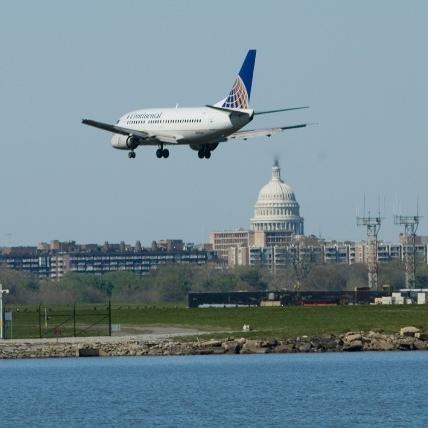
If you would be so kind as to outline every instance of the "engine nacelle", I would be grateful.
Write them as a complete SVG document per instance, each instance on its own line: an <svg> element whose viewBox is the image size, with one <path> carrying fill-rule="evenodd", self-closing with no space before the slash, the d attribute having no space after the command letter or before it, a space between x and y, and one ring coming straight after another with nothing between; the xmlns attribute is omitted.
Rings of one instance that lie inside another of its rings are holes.
<svg viewBox="0 0 428 428"><path fill-rule="evenodd" d="M111 143L114 148L122 150L132 150L136 149L139 145L139 141L138 137L118 134L114 134L111 140Z"/></svg>
<svg viewBox="0 0 428 428"><path fill-rule="evenodd" d="M192 150L198 151L202 149L207 149L210 151L212 151L216 149L219 143L206 143L204 144L191 144L190 146Z"/></svg>

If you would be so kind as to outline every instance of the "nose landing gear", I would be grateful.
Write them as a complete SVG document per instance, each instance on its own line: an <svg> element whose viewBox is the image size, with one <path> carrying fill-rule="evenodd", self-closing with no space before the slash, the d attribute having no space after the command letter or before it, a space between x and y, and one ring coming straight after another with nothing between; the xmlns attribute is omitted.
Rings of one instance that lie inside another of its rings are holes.
<svg viewBox="0 0 428 428"><path fill-rule="evenodd" d="M131 159L136 157L136 154L133 150L128 152L128 157Z"/></svg>

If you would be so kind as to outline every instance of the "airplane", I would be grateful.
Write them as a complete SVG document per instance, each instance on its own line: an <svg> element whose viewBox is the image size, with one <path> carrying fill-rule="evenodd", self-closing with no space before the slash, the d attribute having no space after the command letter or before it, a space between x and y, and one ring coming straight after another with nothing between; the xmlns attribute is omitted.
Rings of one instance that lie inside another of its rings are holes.
<svg viewBox="0 0 428 428"><path fill-rule="evenodd" d="M187 145L197 152L200 159L209 159L213 150L222 142L240 139L246 140L254 137L271 136L286 130L307 127L307 123L263 129L240 130L252 121L255 116L260 115L308 108L308 106L275 109L262 111L252 110L249 105L256 54L256 49L248 51L238 75L227 97L214 104L200 107L155 108L137 110L124 114L114 125L84 118L81 123L113 133L111 144L116 149L128 151L129 158L136 158L135 150L140 146L157 146L156 154L157 158L169 158L169 150L164 146Z"/></svg>

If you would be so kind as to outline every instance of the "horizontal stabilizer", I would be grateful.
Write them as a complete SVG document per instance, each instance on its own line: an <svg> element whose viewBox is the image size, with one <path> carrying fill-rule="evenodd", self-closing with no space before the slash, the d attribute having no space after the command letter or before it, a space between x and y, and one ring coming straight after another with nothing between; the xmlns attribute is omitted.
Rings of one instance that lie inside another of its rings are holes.
<svg viewBox="0 0 428 428"><path fill-rule="evenodd" d="M270 128L253 130L244 131L240 131L236 132L228 137L228 139L243 139L245 140L249 138L264 137L269 137L273 135L290 129L303 128L310 124L297 124L299 125L294 125L279 127Z"/></svg>
<svg viewBox="0 0 428 428"><path fill-rule="evenodd" d="M254 115L258 115L275 113L279 112L296 110L309 108L309 106L301 106L303 107L286 108L282 109L278 109L262 111L256 111L255 110Z"/></svg>
<svg viewBox="0 0 428 428"><path fill-rule="evenodd" d="M214 105L206 105L206 107L225 112L225 113L229 113L229 115L240 116L246 115L250 115L253 113L252 110L244 110L227 108Z"/></svg>

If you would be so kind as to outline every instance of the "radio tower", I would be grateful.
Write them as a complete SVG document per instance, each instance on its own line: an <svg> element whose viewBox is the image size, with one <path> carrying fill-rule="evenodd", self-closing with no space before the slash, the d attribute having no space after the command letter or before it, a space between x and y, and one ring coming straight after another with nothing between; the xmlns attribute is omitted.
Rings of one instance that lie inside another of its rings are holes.
<svg viewBox="0 0 428 428"><path fill-rule="evenodd" d="M382 218L380 216L376 217L370 217L370 211L368 217L357 217L357 226L362 226L366 227L367 233L367 254L368 276L368 285L371 290L379 291L378 284L378 273L379 269L378 262L378 234L381 226L381 222Z"/></svg>
<svg viewBox="0 0 428 428"><path fill-rule="evenodd" d="M414 289L416 280L416 233L419 223L421 217L417 214L416 216L412 216L394 215L394 223L397 225L404 225L404 230L405 242L403 246L403 256L405 268L406 289ZM409 245L410 244L411 249L409 252Z"/></svg>

